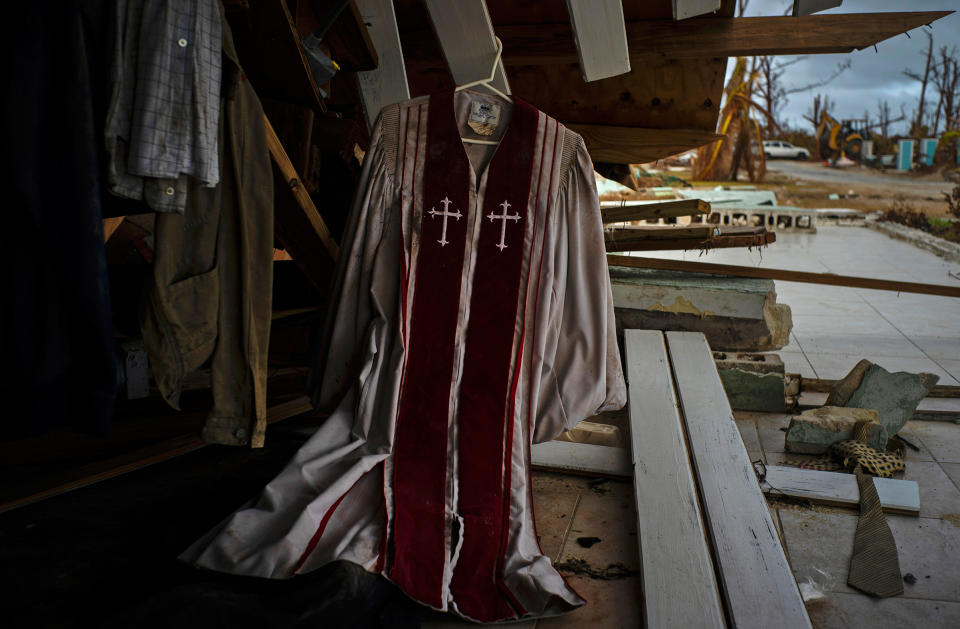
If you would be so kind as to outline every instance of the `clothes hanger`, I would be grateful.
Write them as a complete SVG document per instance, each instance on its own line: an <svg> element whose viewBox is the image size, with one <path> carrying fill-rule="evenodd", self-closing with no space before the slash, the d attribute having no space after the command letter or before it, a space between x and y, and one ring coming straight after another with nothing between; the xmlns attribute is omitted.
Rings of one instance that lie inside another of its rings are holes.
<svg viewBox="0 0 960 629"><path fill-rule="evenodd" d="M491 84L495 77L502 54L503 48L501 40L495 36L495 40L497 45L497 52L491 70L489 77L460 85L455 88L454 92L458 92L476 86L482 86L511 103L514 102L512 97L496 88ZM498 145L500 141L462 138L463 143L468 143L490 145Z"/></svg>

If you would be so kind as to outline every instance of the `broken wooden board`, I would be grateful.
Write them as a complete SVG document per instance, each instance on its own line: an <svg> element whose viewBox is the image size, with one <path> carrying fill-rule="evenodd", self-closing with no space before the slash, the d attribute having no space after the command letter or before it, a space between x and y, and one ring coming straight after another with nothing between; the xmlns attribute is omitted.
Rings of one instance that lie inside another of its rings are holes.
<svg viewBox="0 0 960 629"><path fill-rule="evenodd" d="M856 478L853 474L806 469L783 466L768 466L760 484L764 493L770 496L785 496L804 499L816 503L842 507L858 508L860 503L859 491ZM873 479L884 512L901 515L919 516L920 503L918 483L914 481L878 477Z"/></svg>
<svg viewBox="0 0 960 629"><path fill-rule="evenodd" d="M609 243L628 242L632 240L670 240L687 238L696 239L707 239L718 234L718 229L711 225L695 225L679 226L669 225L665 226L657 225L650 225L646 226L635 226L609 229L605 230L605 240Z"/></svg>
<svg viewBox="0 0 960 629"><path fill-rule="evenodd" d="M461 0L455 3L444 0L424 0L438 40L455 84L459 85L488 78L497 52L498 47L489 14L484 0ZM492 86L506 94L510 94L510 86L505 73L502 61L498 61ZM486 92L486 87L476 85L475 90Z"/></svg>
<svg viewBox="0 0 960 629"><path fill-rule="evenodd" d="M709 214L711 207L709 203L698 199L677 199L649 203L611 202L601 202L601 215L603 224L643 220L650 220Z"/></svg>
<svg viewBox="0 0 960 629"><path fill-rule="evenodd" d="M672 11L674 20L682 20L718 11L721 6L721 0L672 0Z"/></svg>
<svg viewBox="0 0 960 629"><path fill-rule="evenodd" d="M725 627L724 615L694 478L662 333L648 330L625 330L624 339L632 456L639 542L645 595L645 627Z"/></svg>
<svg viewBox="0 0 960 629"><path fill-rule="evenodd" d="M550 441L532 445L531 456L533 468L599 476L632 477L632 466L627 449L607 446L561 441Z"/></svg>
<svg viewBox="0 0 960 629"><path fill-rule="evenodd" d="M567 6L570 17L581 70L584 81L589 82L627 73L631 70L622 2L618 0L567 0Z"/></svg>
<svg viewBox="0 0 960 629"><path fill-rule="evenodd" d="M703 334L687 332L665 332L676 387L685 423L687 439L725 601L731 624L741 629L776 627L780 629L791 627L810 629L811 624L797 585L727 400L708 345Z"/></svg>
<svg viewBox="0 0 960 629"><path fill-rule="evenodd" d="M376 69L357 73L357 82L369 128L372 129L381 110L384 106L409 99L410 93L408 88L404 58L397 27L393 3L389 0L356 0L357 6L377 52L379 63Z"/></svg>
<svg viewBox="0 0 960 629"><path fill-rule="evenodd" d="M764 231L750 235L716 235L705 238L684 238L656 239L641 237L617 236L616 238L606 239L606 248L608 252L634 251L674 250L707 250L719 248L750 247L759 247L768 245L776 241L776 233ZM614 256L618 260L609 260L608 265L616 265L629 266L618 261L621 256Z"/></svg>
<svg viewBox="0 0 960 629"><path fill-rule="evenodd" d="M960 287L941 285L836 275L827 273L817 273L743 266L625 256L608 256L608 265L626 266L630 267L693 272L727 276L756 278L872 289L956 297L960 297Z"/></svg>

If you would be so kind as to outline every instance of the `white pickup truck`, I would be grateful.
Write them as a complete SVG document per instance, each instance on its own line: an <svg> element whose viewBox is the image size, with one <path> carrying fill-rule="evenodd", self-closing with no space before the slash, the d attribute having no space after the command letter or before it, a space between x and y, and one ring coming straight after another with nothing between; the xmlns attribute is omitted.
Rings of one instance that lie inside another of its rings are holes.
<svg viewBox="0 0 960 629"><path fill-rule="evenodd" d="M795 146L785 141L773 140L763 141L763 146L765 155L767 159L777 158L809 159L811 154L804 148Z"/></svg>

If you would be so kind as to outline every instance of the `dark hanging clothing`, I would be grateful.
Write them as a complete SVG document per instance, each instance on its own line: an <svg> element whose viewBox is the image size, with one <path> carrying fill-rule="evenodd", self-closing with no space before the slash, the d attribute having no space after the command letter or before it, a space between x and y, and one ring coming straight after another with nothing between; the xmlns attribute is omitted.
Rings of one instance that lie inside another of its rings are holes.
<svg viewBox="0 0 960 629"><path fill-rule="evenodd" d="M60 1L16 4L4 40L9 45L0 118L4 149L2 171L8 179L0 228L0 291L4 301L0 314L0 383L5 406L5 436L36 433L51 425L70 424L91 431L104 431L112 415L118 379L103 239L99 149L102 132L97 104L101 102L105 39L108 35L101 2Z"/></svg>
<svg viewBox="0 0 960 629"><path fill-rule="evenodd" d="M184 214L162 213L156 214L153 276L149 279L141 319L141 328L157 385L169 404L178 409L183 377L210 359L214 404L202 433L208 442L262 447L266 420L266 377L272 291L273 226L273 176L267 144L263 110L254 91L241 70L228 25L223 21L224 72L219 135L220 184L210 189L191 179Z"/></svg>

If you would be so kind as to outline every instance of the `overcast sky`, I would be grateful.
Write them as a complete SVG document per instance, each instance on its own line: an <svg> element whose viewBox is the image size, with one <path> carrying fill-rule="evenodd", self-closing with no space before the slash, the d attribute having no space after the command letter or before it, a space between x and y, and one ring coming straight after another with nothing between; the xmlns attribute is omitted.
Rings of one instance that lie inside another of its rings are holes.
<svg viewBox="0 0 960 629"><path fill-rule="evenodd" d="M866 107L875 119L877 102L887 99L897 118L902 103L908 115L916 111L921 84L903 75L903 70L909 68L923 74L927 39L923 34L927 27L910 31L910 37L899 35L879 43L876 52L871 48L840 55L812 55L790 67L784 77L785 87L805 85L828 77L837 64L848 58L853 64L842 75L820 90L837 103L833 114L838 118L861 118ZM914 0L908 3L901 0L844 0L841 6L823 13L847 13L950 10L959 11L933 23L932 32L935 52L941 45L956 46L960 52L960 0ZM801 117L811 109L814 91L791 95L781 117L793 128L808 124ZM745 15L782 15L785 8L793 4L787 0L750 0ZM930 115L936 104L936 95L930 105L931 91L928 85L927 98ZM906 132L905 122L900 124L895 131ZM728 65L728 72L733 66L732 60Z"/></svg>

